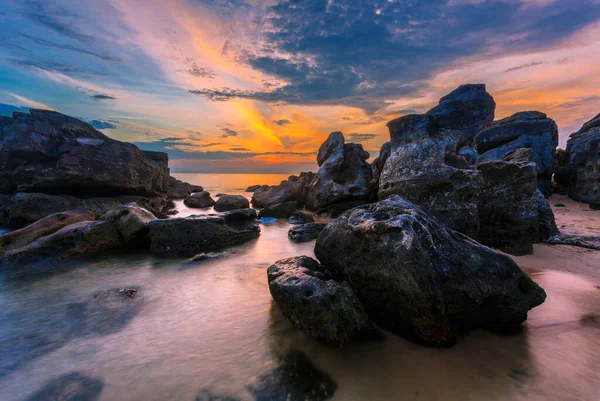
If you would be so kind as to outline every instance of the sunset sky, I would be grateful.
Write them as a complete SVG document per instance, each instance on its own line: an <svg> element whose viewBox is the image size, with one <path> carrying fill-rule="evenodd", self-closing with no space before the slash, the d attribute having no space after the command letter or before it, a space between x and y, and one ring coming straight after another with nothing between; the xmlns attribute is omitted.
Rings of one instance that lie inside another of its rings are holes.
<svg viewBox="0 0 600 401"><path fill-rule="evenodd" d="M316 169L315 152L331 131L343 131L349 141L361 142L373 156L388 136L384 122L404 114L427 111L442 96L462 83L484 83L497 102L496 118L503 118L517 111L541 110L558 122L563 147L569 134L600 112L600 0L309 0L303 1L211 0L0 0L0 112L5 115L20 107L49 108L90 121L110 137L135 143L143 149L168 151L173 172L296 172Z"/></svg>

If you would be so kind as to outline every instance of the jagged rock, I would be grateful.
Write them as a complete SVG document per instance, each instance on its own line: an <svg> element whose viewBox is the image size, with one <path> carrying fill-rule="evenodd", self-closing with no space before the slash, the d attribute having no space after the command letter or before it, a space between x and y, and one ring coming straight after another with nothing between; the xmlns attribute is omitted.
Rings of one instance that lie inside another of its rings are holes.
<svg viewBox="0 0 600 401"><path fill-rule="evenodd" d="M92 196L131 195L161 197L167 194L168 158L167 153L151 152L144 152L132 144L111 139L95 129L90 125L79 120L54 111L42 110L31 110L30 114L15 112L12 118L0 117L0 193L11 194L17 192L38 192Z"/></svg>
<svg viewBox="0 0 600 401"><path fill-rule="evenodd" d="M538 189L536 192L538 219L538 229L536 241L541 242L547 241L551 237L558 235L559 231L557 227L553 211L543 193Z"/></svg>
<svg viewBox="0 0 600 401"><path fill-rule="evenodd" d="M28 262L35 262L47 259L70 259L83 258L109 250L122 247L124 243L115 226L107 221L81 221L67 226L49 235L40 238L22 247L4 253L1 260L5 263Z"/></svg>
<svg viewBox="0 0 600 401"><path fill-rule="evenodd" d="M210 193L206 191L195 193L189 196L184 200L184 204L188 207L193 208L207 208L211 207L215 205L215 201L211 198Z"/></svg>
<svg viewBox="0 0 600 401"><path fill-rule="evenodd" d="M298 176L291 176L286 180L282 181L279 186L262 186L254 191L252 198L252 205L256 207L262 208L276 204L297 201L301 207L306 201L308 187L313 179L315 174L303 172Z"/></svg>
<svg viewBox="0 0 600 401"><path fill-rule="evenodd" d="M292 213L292 214L288 219L288 223L291 224L303 224L310 223L315 221L313 216L309 213L301 211L296 211Z"/></svg>
<svg viewBox="0 0 600 401"><path fill-rule="evenodd" d="M77 372L70 372L46 383L42 388L28 397L25 401L95 401L99 399L103 389L104 383L101 379L89 377Z"/></svg>
<svg viewBox="0 0 600 401"><path fill-rule="evenodd" d="M585 124L578 132L571 134L567 144L566 154L569 162L556 173L554 179L562 186L568 188L568 196L575 200L591 204L596 204L600 203L600 114Z"/></svg>
<svg viewBox="0 0 600 401"><path fill-rule="evenodd" d="M387 160L391 154L391 142L387 142L382 145L380 149L379 156L375 159L371 165L372 171L372 178L370 184L370 188L372 200L376 200L379 187L379 182L381 173L384 167Z"/></svg>
<svg viewBox="0 0 600 401"><path fill-rule="evenodd" d="M512 162L517 162L528 163L534 161L534 157L533 150L529 148L522 148L514 150L507 153L502 159L503 161Z"/></svg>
<svg viewBox="0 0 600 401"><path fill-rule="evenodd" d="M556 123L543 113L535 111L517 113L507 118L495 122L475 135L475 142L477 150L480 155L477 162L481 163L493 160L501 160L511 152L523 148L533 149L533 160L536 164L538 173L538 185L544 194L548 195L552 193L550 182L555 169L555 153L558 142L558 129Z"/></svg>
<svg viewBox="0 0 600 401"><path fill-rule="evenodd" d="M448 226L472 237L476 237L479 229L479 218L477 208L478 194L483 184L480 172L469 166L467 161L446 148L444 141L438 142L439 134L430 117L423 115L409 115L391 121L387 124L390 130L392 152L385 164L380 177L379 190L379 199L385 199L392 195L397 194L423 207Z"/></svg>
<svg viewBox="0 0 600 401"><path fill-rule="evenodd" d="M242 209L249 208L250 204L248 200L244 197L239 195L224 195L219 198L216 202L214 206L214 210L221 212L229 211L237 209Z"/></svg>
<svg viewBox="0 0 600 401"><path fill-rule="evenodd" d="M184 218L175 218L163 220L155 220L149 223L151 246L151 250L156 253L195 253L216 251L231 246L238 245L258 237L260 233L260 229L256 219L256 211L252 209L240 209L218 215L191 216Z"/></svg>
<svg viewBox="0 0 600 401"><path fill-rule="evenodd" d="M370 156L360 144L350 143L346 144L342 132L333 132L321 146L319 150L317 160L319 169L309 188L306 203L306 209L318 211L339 203L353 201L368 201L371 197L372 168L366 161Z"/></svg>
<svg viewBox="0 0 600 401"><path fill-rule="evenodd" d="M261 185L252 185L254 186L250 186L244 191L247 192L254 192L258 189L261 188Z"/></svg>
<svg viewBox="0 0 600 401"><path fill-rule="evenodd" d="M135 203L131 203L126 205L121 205L101 216L98 220L107 221L113 224L125 242L129 243L134 242L138 242L149 243L148 233L149 229L148 227L150 222L157 219L152 213L145 209L140 207Z"/></svg>
<svg viewBox="0 0 600 401"><path fill-rule="evenodd" d="M273 298L280 308L282 312L294 325L307 334L328 345L341 347L366 332L373 330L365 309L352 290L347 282L340 283L328 277L323 267L316 261L306 256L301 256L278 261L267 270L269 289Z"/></svg>
<svg viewBox="0 0 600 401"><path fill-rule="evenodd" d="M169 175L167 183L167 198L172 200L175 199L184 199L191 195L192 193L201 192L203 191L203 187L190 184L177 179Z"/></svg>
<svg viewBox="0 0 600 401"><path fill-rule="evenodd" d="M325 208L319 210L317 214L321 217L328 218L335 218L343 213L348 210L368 203L368 202L360 200L353 201L343 202L333 204Z"/></svg>
<svg viewBox="0 0 600 401"><path fill-rule="evenodd" d="M295 210L299 207L299 202L295 201L290 202L286 202L278 204L271 205L264 208L259 212L258 217L261 218L265 217L282 218L286 218L290 217Z"/></svg>
<svg viewBox="0 0 600 401"><path fill-rule="evenodd" d="M386 200L356 208L328 224L316 240L315 255L335 279L348 281L372 320L413 340L434 345L448 345L453 343L457 334L480 328L494 330L512 329L526 320L528 310L543 303L546 296L543 290L517 267L512 259L477 243L469 238L442 225L423 209L398 196L393 196Z"/></svg>
<svg viewBox="0 0 600 401"><path fill-rule="evenodd" d="M24 228L10 232L0 236L0 254L23 247L41 237L49 235L67 226L78 222L95 220L92 214L84 210L72 210L70 211L62 212L51 214Z"/></svg>
<svg viewBox="0 0 600 401"><path fill-rule="evenodd" d="M288 233L288 237L291 241L295 243L299 243L308 242L316 239L319 234L324 228L327 225L324 223L308 223L295 226L289 229Z"/></svg>
<svg viewBox="0 0 600 401"><path fill-rule="evenodd" d="M476 162L479 155L478 154L476 150L471 146L466 145L460 148L458 154L462 157L467 161L469 165L474 165Z"/></svg>

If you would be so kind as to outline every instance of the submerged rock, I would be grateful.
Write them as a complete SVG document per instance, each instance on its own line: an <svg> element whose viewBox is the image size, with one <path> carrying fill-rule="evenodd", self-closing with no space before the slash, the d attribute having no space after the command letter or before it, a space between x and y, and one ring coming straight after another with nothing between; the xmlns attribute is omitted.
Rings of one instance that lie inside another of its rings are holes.
<svg viewBox="0 0 600 401"><path fill-rule="evenodd" d="M134 242L141 243L149 243L148 233L149 231L148 225L152 221L157 219L152 213L145 209L140 207L135 203L131 203L126 205L121 205L101 216L99 220L110 222L114 225L125 242L130 243Z"/></svg>
<svg viewBox="0 0 600 401"><path fill-rule="evenodd" d="M43 388L37 391L28 397L25 401L94 401L99 399L103 389L104 383L101 379L89 377L77 372L70 372L46 383Z"/></svg>
<svg viewBox="0 0 600 401"><path fill-rule="evenodd" d="M278 261L268 269L268 279L270 292L284 314L294 325L307 334L326 344L337 347L342 347L350 341L373 329L363 305L359 301L347 282L340 283L328 277L324 272L324 268L316 261L306 256L302 256Z"/></svg>
<svg viewBox="0 0 600 401"><path fill-rule="evenodd" d="M184 204L188 207L193 208L207 208L211 207L215 205L215 201L211 198L210 193L206 191L195 193L189 196L184 200Z"/></svg>
<svg viewBox="0 0 600 401"><path fill-rule="evenodd" d="M308 223L295 226L289 229L288 233L288 237L291 241L295 243L299 243L308 242L316 239L319 234L324 228L327 225L324 223Z"/></svg>
<svg viewBox="0 0 600 401"><path fill-rule="evenodd" d="M317 239L314 253L336 280L348 282L365 307L371 319L413 340L434 345L448 345L454 343L457 334L480 328L494 330L512 329L526 320L528 311L544 302L546 295L543 289L522 272L512 259L477 243L466 236L445 227L421 208L398 196L393 196L386 200L353 209L326 226Z"/></svg>
<svg viewBox="0 0 600 401"><path fill-rule="evenodd" d="M313 215L309 213L301 211L296 211L292 213L292 214L288 219L288 223L291 224L303 224L310 223L315 221Z"/></svg>
<svg viewBox="0 0 600 401"><path fill-rule="evenodd" d="M262 187L261 185L254 185L252 186L248 186L250 187L246 188L245 192L254 192L258 189Z"/></svg>
<svg viewBox="0 0 600 401"><path fill-rule="evenodd" d="M258 214L259 218L267 217L280 218L286 218L290 217L295 210L299 207L299 202L293 201L292 202L288 202L271 205L264 208Z"/></svg>
<svg viewBox="0 0 600 401"><path fill-rule="evenodd" d="M237 209L242 209L249 208L250 204L248 200L244 197L240 195L222 195L216 202L214 206L214 210L221 212L229 211Z"/></svg>

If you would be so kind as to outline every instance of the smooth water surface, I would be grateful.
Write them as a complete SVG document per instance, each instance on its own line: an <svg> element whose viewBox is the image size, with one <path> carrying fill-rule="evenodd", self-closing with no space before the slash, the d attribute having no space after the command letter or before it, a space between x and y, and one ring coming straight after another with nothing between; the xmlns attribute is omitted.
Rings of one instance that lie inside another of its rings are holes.
<svg viewBox="0 0 600 401"><path fill-rule="evenodd" d="M23 400L52 380L72 372L96 379L101 389L99 400L165 400L192 401L203 390L234 396L241 400L251 400L246 386L275 365L276 356L292 347L303 350L320 370L330 375L338 386L332 400L572 400L599 401L600 395L600 292L592 281L574 275L552 271L532 272L533 277L548 293L547 303L532 311L522 334L503 337L480 331L462 338L452 349L424 348L387 333L384 342L356 343L342 349L327 348L295 330L280 313L271 300L266 279L266 267L279 259L303 254L313 256L313 243L295 245L287 239L288 223L282 220L262 226L261 238L232 249L229 256L192 265L181 259L163 259L144 254L113 256L78 264L55 274L23 275L13 270L0 274L0 401ZM136 307L124 315L102 321L93 317L97 310L90 301L98 291L132 286L138 288ZM276 184L286 176L180 175L177 177L203 186L212 193L241 193L249 184Z"/></svg>

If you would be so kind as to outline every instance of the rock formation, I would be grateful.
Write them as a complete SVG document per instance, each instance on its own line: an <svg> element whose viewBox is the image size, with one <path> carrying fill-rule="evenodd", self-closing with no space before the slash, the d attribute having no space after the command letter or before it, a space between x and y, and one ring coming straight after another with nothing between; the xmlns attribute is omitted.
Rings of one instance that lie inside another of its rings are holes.
<svg viewBox="0 0 600 401"><path fill-rule="evenodd" d="M214 206L215 202L210 195L210 193L206 191L202 191L193 194L184 199L184 203L187 207L194 208L208 208Z"/></svg>
<svg viewBox="0 0 600 401"><path fill-rule="evenodd" d="M303 172L298 176L291 176L286 180L282 181L278 186L261 186L253 191L252 201L252 205L256 207L262 208L276 204L295 201L301 206L305 204L307 195L308 188L314 177L314 173L308 172Z"/></svg>
<svg viewBox="0 0 600 401"><path fill-rule="evenodd" d="M101 216L99 220L112 223L116 228L123 240L128 243L149 243L148 235L150 222L157 218L149 211L140 207L134 203L125 205L121 205Z"/></svg>
<svg viewBox="0 0 600 401"><path fill-rule="evenodd" d="M326 224L313 222L294 226L288 230L288 237L291 241L295 243L299 243L308 242L316 239L320 232L325 228Z"/></svg>
<svg viewBox="0 0 600 401"><path fill-rule="evenodd" d="M303 224L310 223L315 221L313 216L309 213L302 211L295 211L288 219L288 223L291 224Z"/></svg>
<svg viewBox="0 0 600 401"><path fill-rule="evenodd" d="M239 209L245 209L250 207L249 201L244 197L240 195L223 195L218 199L214 205L214 209L219 212L223 212L228 211Z"/></svg>
<svg viewBox="0 0 600 401"><path fill-rule="evenodd" d="M290 201L292 202L287 202L276 204L271 205L264 208L259 212L259 218L267 217L280 218L286 218L290 217L295 210L299 207L299 202L295 201Z"/></svg>

